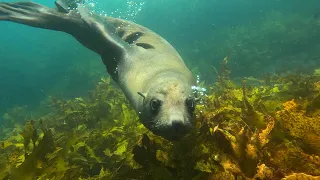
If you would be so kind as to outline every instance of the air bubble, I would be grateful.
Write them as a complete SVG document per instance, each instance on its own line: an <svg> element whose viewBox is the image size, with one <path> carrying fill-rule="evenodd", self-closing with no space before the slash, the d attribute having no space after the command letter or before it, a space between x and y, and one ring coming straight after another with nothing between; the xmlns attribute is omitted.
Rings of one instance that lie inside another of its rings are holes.
<svg viewBox="0 0 320 180"><path fill-rule="evenodd" d="M117 6L118 7L124 7L120 9L118 8L113 8L115 9L108 12L108 13L100 7L99 6L99 2L96 0L85 0L86 7L88 7L89 8L91 13L96 12L102 16L108 16L108 14L113 17L118 18L120 18L132 21L134 22L136 17L143 9L146 2L145 1L147 0L116 0Z"/></svg>

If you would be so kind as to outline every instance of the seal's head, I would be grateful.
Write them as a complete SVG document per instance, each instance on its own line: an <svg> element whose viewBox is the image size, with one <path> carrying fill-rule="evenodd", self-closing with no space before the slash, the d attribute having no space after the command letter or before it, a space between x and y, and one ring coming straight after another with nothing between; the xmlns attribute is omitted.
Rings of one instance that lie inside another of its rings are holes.
<svg viewBox="0 0 320 180"><path fill-rule="evenodd" d="M174 141L178 140L186 134L191 128L193 124L194 117L195 103L195 98L192 92L192 89L184 83L174 82L165 82L158 85L149 89L147 93L138 93L144 98L143 105L139 114L141 120L143 124L155 134L163 137L169 140Z"/></svg>

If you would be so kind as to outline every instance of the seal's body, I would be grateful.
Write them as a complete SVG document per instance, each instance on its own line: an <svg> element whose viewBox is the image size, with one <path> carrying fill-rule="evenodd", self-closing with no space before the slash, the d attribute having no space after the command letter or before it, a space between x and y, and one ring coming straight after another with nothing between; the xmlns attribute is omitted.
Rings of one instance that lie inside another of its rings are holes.
<svg viewBox="0 0 320 180"><path fill-rule="evenodd" d="M121 88L139 115L141 122L148 128L156 134L164 137L170 140L175 140L185 134L192 125L193 113L195 105L195 99L191 88L194 84L194 80L191 73L176 50L164 39L150 30L137 24L124 20L115 18L99 16L93 14L89 12L78 2L70 0L57 0L56 5L57 9L52 9L32 2L0 3L0 20L4 20L16 22L40 28L62 31L72 35L82 44L89 49L99 54L106 66L108 72L114 80Z"/></svg>

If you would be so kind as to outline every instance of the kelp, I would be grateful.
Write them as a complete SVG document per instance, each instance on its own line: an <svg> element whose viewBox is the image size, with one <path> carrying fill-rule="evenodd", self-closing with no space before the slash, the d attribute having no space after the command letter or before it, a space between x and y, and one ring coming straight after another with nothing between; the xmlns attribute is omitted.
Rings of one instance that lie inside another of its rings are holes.
<svg viewBox="0 0 320 180"><path fill-rule="evenodd" d="M90 180L99 179L211 179L231 180L236 179L319 179L320 173L320 133L320 115L319 111L320 85L320 78L317 72L309 75L303 74L288 73L270 76L264 79L245 78L239 83L231 80L228 65L229 56L222 61L220 70L215 70L217 81L211 85L207 85L208 92L201 97L201 103L197 105L195 128L179 142L170 142L149 132L138 120L137 116L120 90L112 86L110 78L102 79L86 98L81 97L69 100L58 99L54 97L48 97L47 104L52 110L49 114L31 120L29 115L23 125L19 117L15 122L15 114L7 113L6 117L10 114L9 123L5 125L6 132L14 130L11 134L3 137L0 146L0 179L86 179Z"/></svg>

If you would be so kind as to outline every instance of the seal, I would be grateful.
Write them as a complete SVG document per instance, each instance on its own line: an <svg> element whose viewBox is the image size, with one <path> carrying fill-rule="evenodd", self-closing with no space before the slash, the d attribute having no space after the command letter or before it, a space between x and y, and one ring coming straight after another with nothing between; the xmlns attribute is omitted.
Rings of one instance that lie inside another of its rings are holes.
<svg viewBox="0 0 320 180"><path fill-rule="evenodd" d="M195 84L195 80L192 74L175 48L163 38L154 32L138 24L123 19L101 16L88 11L81 0L59 0L55 2L56 7L55 9L31 2L0 3L0 20L15 22L39 28L61 31L70 34L84 46L100 55L108 73L119 86L138 114L141 123L155 134L172 141L179 140L193 127L194 121L194 113L196 101L192 88Z"/></svg>

